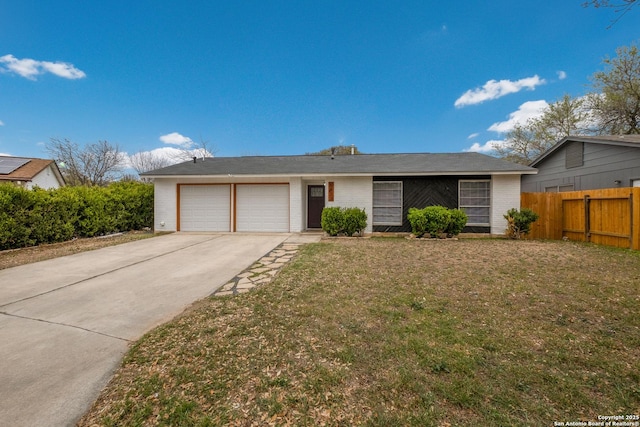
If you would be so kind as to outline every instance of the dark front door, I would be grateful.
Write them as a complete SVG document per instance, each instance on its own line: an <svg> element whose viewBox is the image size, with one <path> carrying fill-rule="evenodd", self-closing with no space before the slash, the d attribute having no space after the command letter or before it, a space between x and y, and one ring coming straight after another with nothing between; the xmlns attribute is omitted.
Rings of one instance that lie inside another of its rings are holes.
<svg viewBox="0 0 640 427"><path fill-rule="evenodd" d="M307 228L321 228L321 217L322 211L325 205L325 190L324 185L308 185L308 207L307 211L308 213Z"/></svg>

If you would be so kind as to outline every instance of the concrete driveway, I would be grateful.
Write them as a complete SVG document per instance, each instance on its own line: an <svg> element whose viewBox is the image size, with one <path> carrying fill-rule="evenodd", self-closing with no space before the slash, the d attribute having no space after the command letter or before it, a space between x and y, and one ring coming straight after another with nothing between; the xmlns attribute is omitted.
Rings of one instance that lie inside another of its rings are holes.
<svg viewBox="0 0 640 427"><path fill-rule="evenodd" d="M173 318L193 302L211 294L218 288L289 237L285 234L183 234L177 233L0 271L0 426L72 426L86 412L113 374L130 344L152 328Z"/></svg>

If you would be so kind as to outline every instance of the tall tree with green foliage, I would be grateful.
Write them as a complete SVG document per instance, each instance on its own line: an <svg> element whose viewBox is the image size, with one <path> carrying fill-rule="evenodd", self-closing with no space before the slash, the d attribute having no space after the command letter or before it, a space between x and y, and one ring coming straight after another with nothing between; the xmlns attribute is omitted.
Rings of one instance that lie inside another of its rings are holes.
<svg viewBox="0 0 640 427"><path fill-rule="evenodd" d="M619 47L616 51L618 57L612 58L606 57L603 61L607 70L596 72L592 77L593 87L596 92L589 95L590 107L598 124L601 133L612 134L640 134L640 55L637 44L632 44L627 47Z"/></svg>

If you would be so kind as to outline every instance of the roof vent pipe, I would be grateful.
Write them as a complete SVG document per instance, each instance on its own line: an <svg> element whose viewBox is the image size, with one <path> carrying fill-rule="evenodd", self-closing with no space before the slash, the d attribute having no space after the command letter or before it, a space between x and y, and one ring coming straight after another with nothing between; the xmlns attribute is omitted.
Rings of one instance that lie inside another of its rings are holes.
<svg viewBox="0 0 640 427"><path fill-rule="evenodd" d="M197 162L197 158L195 155L193 158L193 163L195 164Z"/></svg>
<svg viewBox="0 0 640 427"><path fill-rule="evenodd" d="M335 157L335 153L336 149L337 148L333 147L331 149L331 159L333 160Z"/></svg>
<svg viewBox="0 0 640 427"><path fill-rule="evenodd" d="M355 153L355 146L353 143L351 146L351 155L354 155Z"/></svg>

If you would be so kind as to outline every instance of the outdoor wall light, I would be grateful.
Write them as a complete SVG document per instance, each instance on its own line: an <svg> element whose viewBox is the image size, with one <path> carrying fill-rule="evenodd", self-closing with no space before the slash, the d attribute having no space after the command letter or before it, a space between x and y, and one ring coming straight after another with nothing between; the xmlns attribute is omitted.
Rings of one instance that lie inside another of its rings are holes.
<svg viewBox="0 0 640 427"><path fill-rule="evenodd" d="M619 185L621 184L621 180L614 180L614 184Z"/></svg>
<svg viewBox="0 0 640 427"><path fill-rule="evenodd" d="M163 221L161 221L160 224L161 227L164 227L165 226L165 222Z"/></svg>

